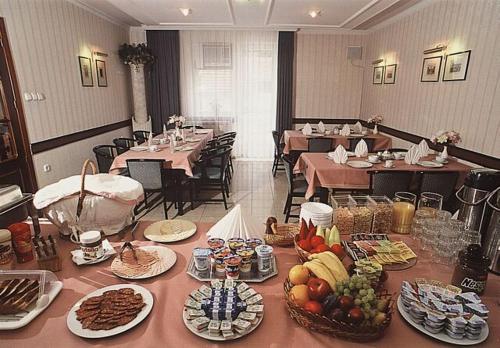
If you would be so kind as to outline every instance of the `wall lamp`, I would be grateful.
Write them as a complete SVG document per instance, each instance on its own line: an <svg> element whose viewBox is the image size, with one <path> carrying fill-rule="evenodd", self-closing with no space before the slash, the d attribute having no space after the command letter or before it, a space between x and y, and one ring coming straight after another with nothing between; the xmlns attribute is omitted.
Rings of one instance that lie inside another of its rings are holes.
<svg viewBox="0 0 500 348"><path fill-rule="evenodd" d="M436 46L436 47L424 50L423 53L426 54L434 53L444 51L442 50L446 50L447 46L442 44L440 44Z"/></svg>

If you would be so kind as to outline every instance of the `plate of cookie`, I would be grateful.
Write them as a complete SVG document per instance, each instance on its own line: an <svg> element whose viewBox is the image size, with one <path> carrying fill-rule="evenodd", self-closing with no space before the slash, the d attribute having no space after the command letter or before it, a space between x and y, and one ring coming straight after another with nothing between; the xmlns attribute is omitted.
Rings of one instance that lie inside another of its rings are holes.
<svg viewBox="0 0 500 348"><path fill-rule="evenodd" d="M226 341L238 339L251 333L259 326L263 319L264 308L262 295L258 293L245 282L237 281L230 279L224 280L212 280L209 285L203 285L198 289L191 292L185 302L183 312L183 321L187 328L194 334L205 339L215 341Z"/></svg>
<svg viewBox="0 0 500 348"><path fill-rule="evenodd" d="M67 317L67 326L72 333L83 338L101 338L113 336L125 332L139 324L148 316L152 309L154 300L152 294L146 289L140 286L131 284L119 284L102 288L95 291L82 298L71 308Z"/></svg>

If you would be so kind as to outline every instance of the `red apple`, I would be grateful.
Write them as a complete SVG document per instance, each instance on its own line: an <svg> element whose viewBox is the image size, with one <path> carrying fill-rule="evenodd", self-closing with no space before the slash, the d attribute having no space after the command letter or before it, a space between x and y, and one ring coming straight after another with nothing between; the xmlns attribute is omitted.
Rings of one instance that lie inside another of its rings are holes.
<svg viewBox="0 0 500 348"><path fill-rule="evenodd" d="M312 247L310 242L306 239L302 240L301 240L297 243L300 248L306 251L311 251Z"/></svg>
<svg viewBox="0 0 500 348"><path fill-rule="evenodd" d="M316 301L311 300L307 302L306 303L304 307L305 310L311 312L311 313L320 314L322 313L322 304Z"/></svg>
<svg viewBox="0 0 500 348"><path fill-rule="evenodd" d="M348 315L348 321L354 324L358 324L362 322L364 318L364 315L362 311L359 307L355 307L351 309L350 308Z"/></svg>
<svg viewBox="0 0 500 348"><path fill-rule="evenodd" d="M320 245L323 244L324 244L324 238L320 236L313 236L311 239L311 244L313 248L315 248Z"/></svg>
<svg viewBox="0 0 500 348"><path fill-rule="evenodd" d="M353 298L350 296L341 296L339 299L339 307L346 313L353 307L354 303Z"/></svg>
<svg viewBox="0 0 500 348"><path fill-rule="evenodd" d="M310 278L308 282L307 281L308 291L309 297L314 300L321 301L331 292L331 289L327 281L324 280L319 278Z"/></svg>
<svg viewBox="0 0 500 348"><path fill-rule="evenodd" d="M331 248L331 250L341 261L345 255L345 253L343 247L339 244L333 244Z"/></svg>
<svg viewBox="0 0 500 348"><path fill-rule="evenodd" d="M316 251L319 253L331 250L329 248L326 244L320 244L320 245L316 247Z"/></svg>

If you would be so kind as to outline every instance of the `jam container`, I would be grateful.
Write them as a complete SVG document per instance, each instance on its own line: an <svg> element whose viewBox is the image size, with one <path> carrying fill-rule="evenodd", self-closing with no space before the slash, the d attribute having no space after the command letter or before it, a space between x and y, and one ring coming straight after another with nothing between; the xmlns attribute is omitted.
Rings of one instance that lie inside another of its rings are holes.
<svg viewBox="0 0 500 348"><path fill-rule="evenodd" d="M480 295L484 292L486 285L488 274L488 268L490 263L490 259L482 254L482 250L479 244L471 244L458 253L458 263L454 270L451 283L460 288L465 292L474 292Z"/></svg>
<svg viewBox="0 0 500 348"><path fill-rule="evenodd" d="M244 239L240 238L231 238L229 239L228 240L228 246L233 254L237 251L236 250L244 246L245 246L245 244Z"/></svg>
<svg viewBox="0 0 500 348"><path fill-rule="evenodd" d="M25 223L14 223L7 228L11 233L13 247L18 263L23 263L31 261L34 257L33 250L31 242L31 231L29 225Z"/></svg>
<svg viewBox="0 0 500 348"><path fill-rule="evenodd" d="M273 249L271 246L267 245L261 245L257 247L256 246L255 251L257 255L258 265L258 269L260 273L267 273L271 271L272 261L272 255Z"/></svg>
<svg viewBox="0 0 500 348"><path fill-rule="evenodd" d="M241 257L240 257L236 255L229 255L224 258L225 270L227 279L238 279L240 270L239 268L241 263Z"/></svg>
<svg viewBox="0 0 500 348"><path fill-rule="evenodd" d="M225 267L224 258L229 255L230 255L230 250L227 248L220 248L212 253L212 256L214 260L215 266L215 271L220 273L224 273L225 271Z"/></svg>
<svg viewBox="0 0 500 348"><path fill-rule="evenodd" d="M207 242L209 246L209 248L213 251L217 250L223 247L224 247L225 242L224 239L218 238L209 238Z"/></svg>
<svg viewBox="0 0 500 348"><path fill-rule="evenodd" d="M263 240L258 238L250 238L246 240L246 245L254 250L255 250L256 247L263 244ZM257 260L257 255L258 254L254 253L252 259L252 260L256 262Z"/></svg>
<svg viewBox="0 0 500 348"><path fill-rule="evenodd" d="M95 260L101 258L104 254L104 250L102 244L102 240L100 231L88 231L80 235L80 246L83 253L83 258L86 260Z"/></svg>
<svg viewBox="0 0 500 348"><path fill-rule="evenodd" d="M11 238L11 232L6 229L0 229L0 269L4 270L8 270L12 269L13 263L13 254Z"/></svg>
<svg viewBox="0 0 500 348"><path fill-rule="evenodd" d="M244 247L237 249L236 254L241 257L242 261L241 259L240 271L246 273L246 272L250 272L252 267L252 259L255 252L251 247Z"/></svg>

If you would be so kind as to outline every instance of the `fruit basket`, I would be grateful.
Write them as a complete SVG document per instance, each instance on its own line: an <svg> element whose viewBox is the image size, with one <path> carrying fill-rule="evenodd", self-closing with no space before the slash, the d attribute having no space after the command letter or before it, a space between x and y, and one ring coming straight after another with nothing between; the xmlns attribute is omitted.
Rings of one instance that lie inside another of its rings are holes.
<svg viewBox="0 0 500 348"><path fill-rule="evenodd" d="M289 247L294 245L294 240L295 236L299 233L300 228L298 224L281 224L275 223L271 225L272 234L265 234L264 237L266 244L275 246L284 247Z"/></svg>
<svg viewBox="0 0 500 348"><path fill-rule="evenodd" d="M358 326L346 322L333 319L321 314L312 313L300 307L290 300L290 291L293 286L288 277L284 284L285 299L287 308L292 319L296 320L298 324L310 330L335 337L360 342L367 342L376 340L382 337L385 331L390 324L392 319L393 307L393 301L392 297L386 290L382 291L377 294L377 299L386 299L388 302L385 312L385 319L377 325L369 324L365 322Z"/></svg>
<svg viewBox="0 0 500 348"><path fill-rule="evenodd" d="M293 242L294 242L295 249L301 261L306 262L311 254L311 253L301 248L300 247L297 243L298 243L300 236L298 235L297 234L294 238Z"/></svg>

